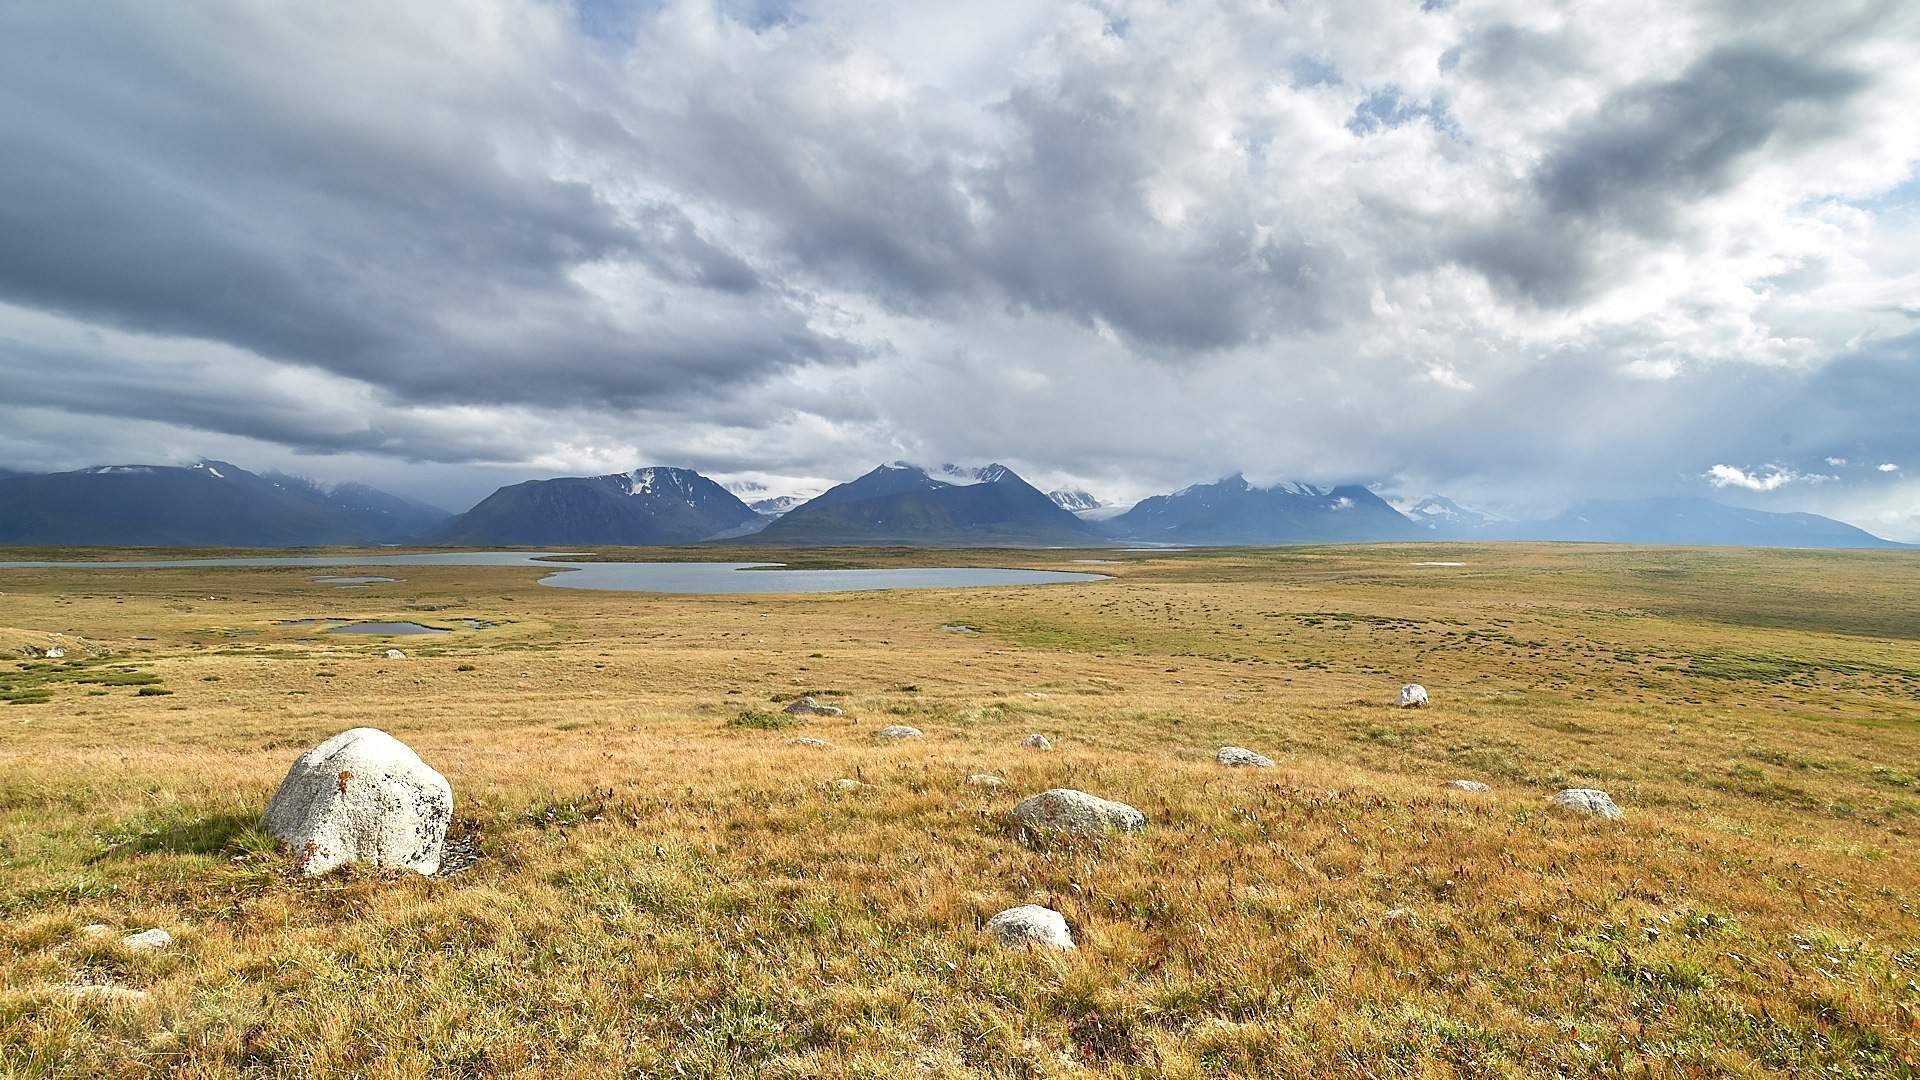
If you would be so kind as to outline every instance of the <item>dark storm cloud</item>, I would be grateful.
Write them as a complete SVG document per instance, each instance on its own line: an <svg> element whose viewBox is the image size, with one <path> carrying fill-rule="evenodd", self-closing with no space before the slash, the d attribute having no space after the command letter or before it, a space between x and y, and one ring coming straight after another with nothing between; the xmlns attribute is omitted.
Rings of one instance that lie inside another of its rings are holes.
<svg viewBox="0 0 1920 1080"><path fill-rule="evenodd" d="M549 87L458 82L444 89L403 61L365 85L352 49L321 47L202 9L19 6L0 19L0 64L7 68L0 111L9 149L0 188L0 298L137 330L221 341L367 380L405 394L442 401L633 401L739 383L802 361L849 355L844 345L821 337L763 284L747 261L716 246L671 204L610 205L587 183L552 176L543 157L555 142L591 148L621 135L610 118ZM658 288L708 294L722 315L703 327L621 325L573 279L577 268L619 259L647 269ZM484 109L488 123L469 126L463 113ZM313 29L346 34L356 28L345 21Z"/></svg>
<svg viewBox="0 0 1920 1080"><path fill-rule="evenodd" d="M1594 113L1568 128L1531 176L1531 199L1517 213L1468 231L1458 242L1457 256L1504 289L1544 304L1568 304L1600 284L1617 249L1617 233L1655 242L1669 241L1685 227L1679 216L1686 208L1727 190L1741 178L1741 166L1767 143L1804 144L1849 128L1841 121L1845 105L1872 85L1868 76L1752 44L1715 49L1673 79L1633 86L1610 97Z"/></svg>

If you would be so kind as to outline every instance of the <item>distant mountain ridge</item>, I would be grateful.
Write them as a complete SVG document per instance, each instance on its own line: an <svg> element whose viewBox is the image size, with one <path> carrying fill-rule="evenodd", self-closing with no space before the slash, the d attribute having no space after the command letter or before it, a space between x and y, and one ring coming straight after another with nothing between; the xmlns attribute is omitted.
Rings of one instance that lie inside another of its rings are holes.
<svg viewBox="0 0 1920 1080"><path fill-rule="evenodd" d="M1526 539L1675 545L1810 548L1896 548L1908 546L1880 538L1854 526L1815 514L1768 512L1735 507L1696 497L1672 497L1629 500L1589 500L1543 522L1497 530L1506 533L1521 532Z"/></svg>
<svg viewBox="0 0 1920 1080"><path fill-rule="evenodd" d="M328 489L301 478L255 474L224 461L204 460L189 466L109 465L58 473L0 477L0 544L68 545L285 547L401 543L416 539L451 517L446 511L357 484Z"/></svg>
<svg viewBox="0 0 1920 1080"><path fill-rule="evenodd" d="M188 466L119 464L42 475L0 469L0 545L64 545L289 547L413 543L460 545L663 545L748 537L773 545L1092 546L1121 542L1197 546L1339 543L1422 539L1485 541L1519 540L1812 548L1907 548L1819 514L1756 511L1697 497L1587 500L1545 520L1515 521L1430 494L1400 511L1363 486L1290 483L1254 485L1238 474L1146 499L1127 509L1073 488L1042 493L1004 465L922 467L897 460L814 497L772 496L751 504L693 470L658 466L599 476L542 479L501 487L461 516L356 482L329 486L279 473L258 474L211 458Z"/></svg>
<svg viewBox="0 0 1920 1080"><path fill-rule="evenodd" d="M777 518L755 540L771 544L913 544L933 546L1059 545L1097 543L1101 533L1063 509L1004 465L994 464L975 470L947 464L938 470L946 479L934 477L927 469L895 461L830 490Z"/></svg>
<svg viewBox="0 0 1920 1080"><path fill-rule="evenodd" d="M435 537L436 542L468 546L505 545L673 545L754 532L765 519L719 484L689 469L656 466L594 477L567 477L529 481L503 487L448 523Z"/></svg>
<svg viewBox="0 0 1920 1080"><path fill-rule="evenodd" d="M1415 524L1370 490L1356 485L1328 487L1291 483L1262 487L1252 485L1238 472L1211 484L1192 485L1172 494L1147 498L1106 524L1109 532L1116 536L1167 543L1220 545L1337 542L1412 539L1421 535Z"/></svg>

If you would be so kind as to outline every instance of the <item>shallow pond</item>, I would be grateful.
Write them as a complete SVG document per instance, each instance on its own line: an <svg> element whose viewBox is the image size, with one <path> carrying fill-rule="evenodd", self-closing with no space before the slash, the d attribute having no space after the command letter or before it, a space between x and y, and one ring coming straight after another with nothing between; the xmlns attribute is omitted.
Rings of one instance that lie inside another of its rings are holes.
<svg viewBox="0 0 1920 1080"><path fill-rule="evenodd" d="M326 633L336 633L378 635L390 636L409 635L436 635L448 633L449 631L409 622L362 621L330 628Z"/></svg>
<svg viewBox="0 0 1920 1080"><path fill-rule="evenodd" d="M0 562L0 569L136 569L257 567L530 566L555 570L538 583L561 588L694 594L791 593L1063 584L1104 580L1101 574L1017 569L934 567L839 570L788 570L769 563L567 562L554 553L486 551L383 555L285 556L81 562Z"/></svg>

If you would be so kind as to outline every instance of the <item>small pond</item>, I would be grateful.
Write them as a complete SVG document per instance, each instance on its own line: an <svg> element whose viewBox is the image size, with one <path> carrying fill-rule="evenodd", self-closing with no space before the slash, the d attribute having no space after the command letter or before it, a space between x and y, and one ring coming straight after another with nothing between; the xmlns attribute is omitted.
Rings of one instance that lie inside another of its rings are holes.
<svg viewBox="0 0 1920 1080"><path fill-rule="evenodd" d="M415 623L407 622L362 621L330 628L327 633L340 633L390 636L411 635L436 635L448 633L447 630L430 627Z"/></svg>

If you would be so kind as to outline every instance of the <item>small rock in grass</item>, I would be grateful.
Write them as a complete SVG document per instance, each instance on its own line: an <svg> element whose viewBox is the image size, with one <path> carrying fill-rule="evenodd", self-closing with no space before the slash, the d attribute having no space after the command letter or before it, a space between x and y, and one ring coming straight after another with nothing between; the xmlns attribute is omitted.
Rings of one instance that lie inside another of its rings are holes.
<svg viewBox="0 0 1920 1080"><path fill-rule="evenodd" d="M823 749L832 746L828 741L813 737L801 736L786 740L789 745Z"/></svg>
<svg viewBox="0 0 1920 1080"><path fill-rule="evenodd" d="M1231 767L1269 768L1275 764L1272 759L1250 750L1234 746L1224 746L1217 753L1217 762L1221 765Z"/></svg>
<svg viewBox="0 0 1920 1080"><path fill-rule="evenodd" d="M93 937L105 936L110 933L112 928L106 923L91 923L80 928L80 933L86 936Z"/></svg>
<svg viewBox="0 0 1920 1080"><path fill-rule="evenodd" d="M837 794L849 794L863 790L871 786L855 779L847 778L839 778L827 782L825 786L828 790Z"/></svg>
<svg viewBox="0 0 1920 1080"><path fill-rule="evenodd" d="M971 786L990 787L1001 787L1004 782L1002 778L993 774L973 773L966 776L966 783Z"/></svg>
<svg viewBox="0 0 1920 1080"><path fill-rule="evenodd" d="M1447 789L1472 793L1485 793L1491 790L1489 785L1478 781L1463 779L1451 780L1443 786Z"/></svg>
<svg viewBox="0 0 1920 1080"><path fill-rule="evenodd" d="M1074 789L1051 789L1023 800L1012 811L1013 819L1031 832L1043 834L1058 833L1094 835L1113 830L1132 832L1143 829L1147 823L1145 814L1128 804L1102 798Z"/></svg>
<svg viewBox="0 0 1920 1080"><path fill-rule="evenodd" d="M790 715L842 716L844 712L840 707L822 704L810 696L802 696L791 702L783 711Z"/></svg>
<svg viewBox="0 0 1920 1080"><path fill-rule="evenodd" d="M273 797L264 817L264 829L294 857L296 868L305 875L319 875L347 862L411 869L430 877L439 867L452 809L451 788L443 776L428 766L406 744L375 728L354 728L333 737L298 758Z"/></svg>
<svg viewBox="0 0 1920 1080"><path fill-rule="evenodd" d="M1003 946L1021 948L1048 948L1062 950L1074 950L1075 946L1065 919L1056 911L1037 905L1023 905L1002 911L988 920L986 926Z"/></svg>
<svg viewBox="0 0 1920 1080"><path fill-rule="evenodd" d="M1398 698L1398 708L1413 708L1424 707L1429 704L1429 697L1426 689L1421 684L1406 684L1401 688Z"/></svg>
<svg viewBox="0 0 1920 1080"><path fill-rule="evenodd" d="M1043 750L1051 750L1053 743L1045 736L1037 733L1030 735L1024 739L1022 745L1030 749Z"/></svg>
<svg viewBox="0 0 1920 1080"><path fill-rule="evenodd" d="M898 739L917 738L922 736L923 732L917 728L906 725L890 725L880 729L875 733L876 737L887 739Z"/></svg>
<svg viewBox="0 0 1920 1080"><path fill-rule="evenodd" d="M1611 820L1621 818L1624 814L1607 792L1596 789L1574 788L1561 791L1552 797L1553 804L1564 809L1585 813Z"/></svg>
<svg viewBox="0 0 1920 1080"><path fill-rule="evenodd" d="M123 946L136 951L151 951L163 949L171 944L172 938L167 930L160 928L154 928L125 936L121 940Z"/></svg>
<svg viewBox="0 0 1920 1080"><path fill-rule="evenodd" d="M385 653L385 658L391 660L401 660L406 658L404 651L397 649L388 649Z"/></svg>

